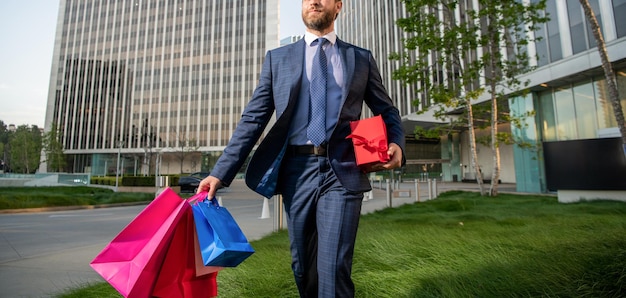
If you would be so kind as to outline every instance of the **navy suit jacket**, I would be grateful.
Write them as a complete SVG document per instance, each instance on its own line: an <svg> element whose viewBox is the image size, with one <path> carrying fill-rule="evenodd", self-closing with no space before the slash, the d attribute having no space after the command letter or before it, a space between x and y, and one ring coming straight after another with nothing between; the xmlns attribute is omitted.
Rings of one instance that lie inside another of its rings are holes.
<svg viewBox="0 0 626 298"><path fill-rule="evenodd" d="M305 41L300 41L267 52L262 69L259 82L249 103L246 107L228 145L212 170L211 175L220 179L225 186L229 185L264 131L275 111L276 121L258 147L248 165L245 179L247 184L251 189L268 198L277 193L276 188L280 167L287 145L289 127L300 92L304 69ZM352 141L345 138L351 133L349 122L360 119L364 102L375 115L382 115L387 129L388 142L398 144L404 152L405 139L398 110L393 104L382 82L378 68L370 51L360 48L337 39L337 44L343 65L345 82L338 122L331 135L327 147L328 157L332 168L342 185L349 191L360 192L370 191L371 187L366 175L357 166Z"/></svg>

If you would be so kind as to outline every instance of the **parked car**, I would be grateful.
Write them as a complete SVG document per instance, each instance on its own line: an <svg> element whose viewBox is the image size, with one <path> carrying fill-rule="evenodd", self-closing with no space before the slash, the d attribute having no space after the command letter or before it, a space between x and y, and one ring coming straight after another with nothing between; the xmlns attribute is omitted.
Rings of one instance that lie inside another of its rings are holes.
<svg viewBox="0 0 626 298"><path fill-rule="evenodd" d="M211 173L207 172L195 172L191 174L188 176L196 177L202 179L206 178Z"/></svg>
<svg viewBox="0 0 626 298"><path fill-rule="evenodd" d="M181 193L195 193L202 179L202 178L197 177L193 176L183 176L179 178L178 186L180 186L180 189Z"/></svg>

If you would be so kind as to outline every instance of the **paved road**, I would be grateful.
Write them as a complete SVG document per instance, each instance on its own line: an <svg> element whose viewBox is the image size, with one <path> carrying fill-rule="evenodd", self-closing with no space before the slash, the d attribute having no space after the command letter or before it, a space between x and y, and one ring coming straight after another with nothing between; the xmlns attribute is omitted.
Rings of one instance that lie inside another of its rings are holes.
<svg viewBox="0 0 626 298"><path fill-rule="evenodd" d="M89 263L101 249L143 209L145 205L138 206L64 211L10 214L0 214L0 297L49 297L89 283L102 281L101 277L90 268ZM246 188L242 181L235 181L231 187L220 191L218 195L222 197L223 204L234 216L249 240L260 239L275 229L273 200L267 200L271 218L262 219L264 199ZM388 207L385 190L373 190L374 199L363 202L363 214ZM459 183L451 184L439 185L440 192L449 189L473 189L476 185ZM415 202L414 190L411 197L393 199L393 206ZM421 202L428 198L426 183L421 183ZM402 190L414 189L414 183L399 185Z"/></svg>
<svg viewBox="0 0 626 298"><path fill-rule="evenodd" d="M86 283L102 281L101 277L89 267L89 263L101 249L143 209L145 205L138 206L34 213L6 214L0 215L0 297L48 297L71 288L75 288ZM262 214L263 201L257 196L250 192L246 195L239 194L231 199L226 199L234 191L225 191L221 193L223 203L233 214L236 219L246 224L241 227L251 240L260 238L273 230L273 219L258 219Z"/></svg>
<svg viewBox="0 0 626 298"><path fill-rule="evenodd" d="M99 276L89 267L89 262L102 247L134 217L144 206L73 211L14 214L0 215L0 232L2 239L0 246L0 297L48 297L48 293L61 292L85 283L97 280Z"/></svg>

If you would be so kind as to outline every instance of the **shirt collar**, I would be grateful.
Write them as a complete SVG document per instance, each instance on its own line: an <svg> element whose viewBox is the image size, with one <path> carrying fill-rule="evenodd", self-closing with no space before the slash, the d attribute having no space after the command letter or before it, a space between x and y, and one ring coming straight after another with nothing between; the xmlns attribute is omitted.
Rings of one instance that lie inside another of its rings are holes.
<svg viewBox="0 0 626 298"><path fill-rule="evenodd" d="M310 46L313 41L321 37L322 37L326 38L333 46L335 44L337 37L336 33L333 31L323 36L318 36L314 34L307 31L305 34L304 38L307 45Z"/></svg>

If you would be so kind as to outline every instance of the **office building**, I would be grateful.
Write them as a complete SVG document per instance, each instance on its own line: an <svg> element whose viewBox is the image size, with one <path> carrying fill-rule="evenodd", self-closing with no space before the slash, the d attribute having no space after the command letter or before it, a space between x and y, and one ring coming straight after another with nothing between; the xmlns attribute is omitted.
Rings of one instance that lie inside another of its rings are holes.
<svg viewBox="0 0 626 298"><path fill-rule="evenodd" d="M612 108L609 102L605 79L594 38L578 0L549 0L544 13L550 16L550 20L533 33L539 40L528 45L527 50L534 58L531 63L536 69L520 78L528 81L530 92L527 96L510 101L509 110L513 113L533 112L533 116L526 119L527 127L521 130L512 128L510 124L502 124L499 128L536 145L532 150L513 145L501 147L501 182L516 183L518 191L535 193L554 192L566 194L571 190L589 197L626 197L626 161L619 151L619 132ZM437 122L427 115L416 115L417 110L427 109L430 104L417 94L412 93L410 88L390 79L397 62L388 60L389 53L401 51L404 34L395 24L395 20L406 15L404 2L399 0L381 1L353 0L344 2L344 8L338 22L338 34L344 40L373 50L386 85L399 108L409 132L411 125L431 125ZM603 32L609 56L616 74L622 107L626 108L626 17L626 0L590 0ZM423 157L419 151L407 153L407 158L420 160L421 165L439 164L443 181L458 179L475 180L470 165L467 131L440 139L440 157ZM479 163L487 180L491 174L491 154L488 147L479 146ZM466 0L454 11L458 15L464 14L466 8L478 7L478 1Z"/></svg>
<svg viewBox="0 0 626 298"><path fill-rule="evenodd" d="M433 117L417 116L417 112L430 106L426 103L416 103L418 96L413 87L392 78L392 72L400 67L400 61L389 61L389 55L402 51L402 39L407 35L394 23L397 19L407 17L407 12L401 0L380 1L350 0L352 1L344 1L342 11L338 16L336 30L339 38L345 41L370 50L379 67L383 83L403 119L403 124L407 140L406 150L405 154L410 163L403 170L413 175L417 173L423 178L439 178L442 171L441 148L439 141L430 139L415 139L413 132L415 126L431 127L435 124L441 122ZM370 116L369 111L364 107L364 117Z"/></svg>
<svg viewBox="0 0 626 298"><path fill-rule="evenodd" d="M121 157L121 174L139 174L195 172L207 167L226 145L257 82L266 50L279 45L278 0L221 0L61 0L60 4L45 123L46 129L58 128L69 163L66 171L96 175L110 175L116 172L118 153Z"/></svg>
<svg viewBox="0 0 626 298"><path fill-rule="evenodd" d="M303 35L297 35L295 36L289 36L281 39L280 41L280 45L283 46L289 44L294 43L303 38L305 36Z"/></svg>

